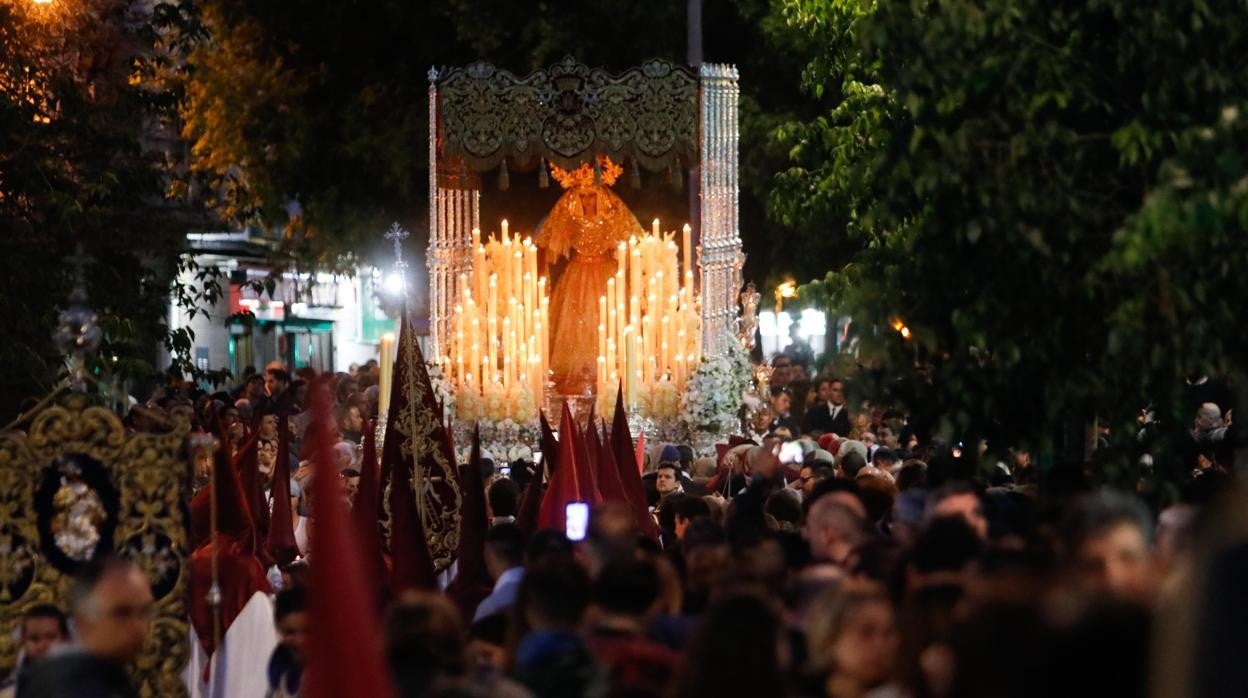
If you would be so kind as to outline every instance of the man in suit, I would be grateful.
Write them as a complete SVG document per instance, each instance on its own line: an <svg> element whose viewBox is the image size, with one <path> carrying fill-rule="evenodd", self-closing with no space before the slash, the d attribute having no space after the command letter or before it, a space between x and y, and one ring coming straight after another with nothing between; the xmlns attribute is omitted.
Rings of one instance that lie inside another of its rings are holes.
<svg viewBox="0 0 1248 698"><path fill-rule="evenodd" d="M841 437L847 437L851 429L850 415L845 401L844 382L838 379L821 379L818 385L818 401L807 410L803 425L803 431L812 434L834 433Z"/></svg>

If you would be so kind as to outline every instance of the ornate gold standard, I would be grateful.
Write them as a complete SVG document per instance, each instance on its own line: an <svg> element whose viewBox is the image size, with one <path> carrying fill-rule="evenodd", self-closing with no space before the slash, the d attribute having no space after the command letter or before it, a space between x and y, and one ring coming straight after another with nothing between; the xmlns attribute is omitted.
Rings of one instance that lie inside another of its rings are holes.
<svg viewBox="0 0 1248 698"><path fill-rule="evenodd" d="M107 408L92 406L84 395L71 394L60 402L35 414L27 435L17 431L0 434L0 583L0 672L7 674L13 669L18 651L13 631L25 609L42 602L64 606L69 583L76 569L97 555L114 554L137 561L151 580L157 607L152 632L131 673L145 696L186 696L180 674L189 659L187 568L188 549L185 501L189 495L189 461L186 455L189 413L175 410L166 432L129 434L117 416Z"/></svg>

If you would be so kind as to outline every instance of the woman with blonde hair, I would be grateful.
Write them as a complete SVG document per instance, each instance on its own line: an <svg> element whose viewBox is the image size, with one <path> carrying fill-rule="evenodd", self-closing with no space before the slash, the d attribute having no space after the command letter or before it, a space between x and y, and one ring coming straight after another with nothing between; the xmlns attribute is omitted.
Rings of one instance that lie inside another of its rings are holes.
<svg viewBox="0 0 1248 698"><path fill-rule="evenodd" d="M809 661L814 672L823 677L825 695L829 698L860 698L885 685L892 678L899 642L892 603L884 589L877 584L859 581L847 581L825 593L811 609L807 631Z"/></svg>

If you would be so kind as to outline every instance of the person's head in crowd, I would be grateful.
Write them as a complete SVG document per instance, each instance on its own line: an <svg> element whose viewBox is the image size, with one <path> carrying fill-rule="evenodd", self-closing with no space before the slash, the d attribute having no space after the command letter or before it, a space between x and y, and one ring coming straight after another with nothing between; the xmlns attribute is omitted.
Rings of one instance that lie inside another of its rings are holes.
<svg viewBox="0 0 1248 698"><path fill-rule="evenodd" d="M525 550L525 567L529 568L553 560L572 560L574 555L574 547L562 531L548 530L539 530L531 535Z"/></svg>
<svg viewBox="0 0 1248 698"><path fill-rule="evenodd" d="M253 422L254 415L253 402L247 398L240 398L233 403L236 410L240 421L246 424Z"/></svg>
<svg viewBox="0 0 1248 698"><path fill-rule="evenodd" d="M350 403L353 395L359 391L359 384L357 380L349 375L344 375L339 378L336 388L335 395L337 404L344 405Z"/></svg>
<svg viewBox="0 0 1248 698"><path fill-rule="evenodd" d="M512 522L517 514L520 492L519 488L515 481L509 478L500 477L491 482L487 490L487 502L489 509L492 523L496 524Z"/></svg>
<svg viewBox="0 0 1248 698"><path fill-rule="evenodd" d="M723 698L727 696L750 696L754 698L780 698L787 695L786 676L791 652L780 615L767 600L754 594L734 593L715 600L706 611L695 630L677 678L674 694L678 698Z"/></svg>
<svg viewBox="0 0 1248 698"><path fill-rule="evenodd" d="M827 696L864 696L885 683L892 675L900 644L893 608L885 589L874 583L853 580L825 592L811 609L808 627L808 655L813 668L823 676Z"/></svg>
<svg viewBox="0 0 1248 698"><path fill-rule="evenodd" d="M943 516L930 521L919 535L910 552L909 562L906 572L908 589L913 590L933 586L960 586L969 567L983 551L983 541L962 516Z"/></svg>
<svg viewBox="0 0 1248 698"><path fill-rule="evenodd" d="M804 463L802 467L799 471L799 477L798 481L800 490L804 498L808 498L818 484L834 476L833 470L829 466L817 461L813 461L808 463Z"/></svg>
<svg viewBox="0 0 1248 698"><path fill-rule="evenodd" d="M764 505L764 513L775 520L779 531L796 532L800 526L802 515L802 510L800 498L796 491L786 488L782 488L770 493Z"/></svg>
<svg viewBox="0 0 1248 698"><path fill-rule="evenodd" d="M243 398L248 400L249 404L254 405L263 400L266 396L265 388L266 382L265 376L256 374L249 377L246 381L243 393Z"/></svg>
<svg viewBox="0 0 1248 698"><path fill-rule="evenodd" d="M862 543L868 537L866 522L861 514L833 496L829 495L820 498L812 504L806 516L803 534L810 546L811 554L816 561L838 565L843 565L855 547Z"/></svg>
<svg viewBox="0 0 1248 698"><path fill-rule="evenodd" d="M900 492L893 500L893 508L889 523L889 533L899 543L908 547L912 544L919 534L926 519L926 509L928 493L920 488L912 488Z"/></svg>
<svg viewBox="0 0 1248 698"><path fill-rule="evenodd" d="M695 459L695 454L691 446L684 444L679 444L674 447L679 454L678 461L683 471L689 472Z"/></svg>
<svg viewBox="0 0 1248 698"><path fill-rule="evenodd" d="M290 386L290 377L288 372L283 368L270 368L265 370L264 379L264 390L266 395L270 397L276 397L285 391Z"/></svg>
<svg viewBox="0 0 1248 698"><path fill-rule="evenodd" d="M58 607L48 604L36 604L23 612L19 623L20 645L24 666L29 666L45 659L54 648L69 641L70 635L66 616Z"/></svg>
<svg viewBox="0 0 1248 698"><path fill-rule="evenodd" d="M237 406L232 403L223 401L218 404L218 414L223 427L226 429L227 433L233 425L242 421Z"/></svg>
<svg viewBox="0 0 1248 698"><path fill-rule="evenodd" d="M1194 419L1194 430L1198 433L1207 433L1224 426L1222 411L1218 404L1206 402L1200 405Z"/></svg>
<svg viewBox="0 0 1248 698"><path fill-rule="evenodd" d="M100 658L121 663L130 662L140 654L151 627L154 613L154 602L148 578L134 562L122 558L102 557L90 561L71 585L69 596L72 619L78 641L86 652Z"/></svg>
<svg viewBox="0 0 1248 698"><path fill-rule="evenodd" d="M259 438L263 439L276 441L279 435L278 432L279 421L277 415L270 412L266 412L259 417Z"/></svg>
<svg viewBox="0 0 1248 698"><path fill-rule="evenodd" d="M469 663L472 670L479 674L498 675L504 672L506 667L506 647L509 628L509 621L507 613L495 613L473 622L469 629L467 650Z"/></svg>
<svg viewBox="0 0 1248 698"><path fill-rule="evenodd" d="M855 479L859 471L863 468L867 466L866 458L858 450L849 449L847 453L844 445L842 448L842 455L839 461L839 465L842 475L846 478L851 479ZM859 442L848 442L851 443L861 443Z"/></svg>
<svg viewBox="0 0 1248 698"><path fill-rule="evenodd" d="M527 568L517 599L517 606L528 627L538 632L576 632L591 599L591 587L590 578L583 567L568 559L551 559Z"/></svg>
<svg viewBox="0 0 1248 698"><path fill-rule="evenodd" d="M660 463L656 473L655 484L655 488L661 497L665 497L683 491L680 475L679 464L672 462L665 461Z"/></svg>
<svg viewBox="0 0 1248 698"><path fill-rule="evenodd" d="M383 634L386 659L400 696L414 696L427 695L429 690L440 681L457 679L466 675L468 668L467 640L457 612L444 595L417 591L407 591L392 604L384 619Z"/></svg>
<svg viewBox="0 0 1248 698"><path fill-rule="evenodd" d="M338 441L333 447L336 469L340 471L354 468L357 451L356 445L346 441Z"/></svg>
<svg viewBox="0 0 1248 698"><path fill-rule="evenodd" d="M816 392L815 397L815 404L830 402L830 385L833 379L824 377L815 381L812 385Z"/></svg>
<svg viewBox="0 0 1248 698"><path fill-rule="evenodd" d="M893 477L885 471L873 466L868 466L859 470L855 480L861 497L867 509L867 518L870 523L874 524L879 522L892 511L893 503L898 491Z"/></svg>
<svg viewBox="0 0 1248 698"><path fill-rule="evenodd" d="M899 461L896 452L886 448L882 447L876 450L871 459L871 464L877 468L888 471L897 465Z"/></svg>
<svg viewBox="0 0 1248 698"><path fill-rule="evenodd" d="M342 482L343 491L343 495L349 506L353 506L359 490L361 475L360 471L354 468L346 468L340 471L339 476Z"/></svg>
<svg viewBox="0 0 1248 698"><path fill-rule="evenodd" d="M256 445L257 451L257 469L262 477L262 483L266 486L269 484L276 465L278 449L279 444L276 439L263 439L258 440Z"/></svg>
<svg viewBox="0 0 1248 698"><path fill-rule="evenodd" d="M670 507L673 515L673 529L677 540L683 540L686 532L691 524L699 518L709 518L711 514L710 506L704 498L687 496L681 498Z"/></svg>
<svg viewBox="0 0 1248 698"><path fill-rule="evenodd" d="M302 412L310 407L309 397L310 393L309 388L309 380L305 379L300 379L292 382L290 386L291 403L295 411Z"/></svg>
<svg viewBox="0 0 1248 698"><path fill-rule="evenodd" d="M770 406L773 416L778 417L785 417L789 415L791 407L791 395L788 389L783 386L773 386L771 390Z"/></svg>
<svg viewBox="0 0 1248 698"><path fill-rule="evenodd" d="M339 407L336 412L339 431L345 435L353 435L356 440L358 436L362 431L364 426L362 413L359 407L353 404L349 404Z"/></svg>
<svg viewBox="0 0 1248 698"><path fill-rule="evenodd" d="M809 497L803 499L803 508L807 515L814 503L823 498L828 497L849 508L865 519L867 515L866 507L855 481L839 477L832 477L817 484Z"/></svg>
<svg viewBox="0 0 1248 698"><path fill-rule="evenodd" d="M988 521L985 515L980 495L972 485L955 482L942 487L930 494L926 509L929 519L956 517L963 519L973 532L982 540L987 540L989 532Z"/></svg>
<svg viewBox="0 0 1248 698"><path fill-rule="evenodd" d="M707 456L695 459L691 465L690 473L694 478L707 479L714 477L717 467L715 458Z"/></svg>
<svg viewBox="0 0 1248 698"><path fill-rule="evenodd" d="M305 558L299 558L282 568L282 589L289 589L299 588L306 589L308 585L308 581L310 574L310 568Z"/></svg>
<svg viewBox="0 0 1248 698"><path fill-rule="evenodd" d="M919 460L912 459L904 462L897 474L896 481L898 490L902 492L917 488L925 488L927 481L927 468L926 464Z"/></svg>
<svg viewBox="0 0 1248 698"><path fill-rule="evenodd" d="M604 502L593 507L582 548L592 574L596 574L607 563L616 559L631 557L635 554L636 543L638 532L635 516L631 507L623 502ZM664 514L671 514L666 509Z"/></svg>
<svg viewBox="0 0 1248 698"><path fill-rule="evenodd" d="M1148 601L1154 590L1156 568L1151 549L1152 531L1151 517L1144 504L1131 495L1115 491L1103 490L1080 497L1066 512L1061 524L1064 549L1078 583L1086 591L1140 601Z"/></svg>
<svg viewBox="0 0 1248 698"><path fill-rule="evenodd" d="M888 424L882 424L875 432L877 441L881 447L894 451L899 450L901 446L898 435L894 428Z"/></svg>
<svg viewBox="0 0 1248 698"><path fill-rule="evenodd" d="M793 378L791 360L783 354L779 354L772 359L772 372L770 382L772 386L783 386L788 384ZM775 391L773 387L773 396Z"/></svg>
<svg viewBox="0 0 1248 698"><path fill-rule="evenodd" d="M836 406L844 406L846 401L844 380L836 379L832 379L826 382L826 401Z"/></svg>
<svg viewBox="0 0 1248 698"><path fill-rule="evenodd" d="M499 524L488 529L485 537L484 556L487 570L492 579L496 580L507 570L523 566L525 561L526 543L525 537L521 529L513 524Z"/></svg>
<svg viewBox="0 0 1248 698"><path fill-rule="evenodd" d="M285 648L298 666L302 666L306 660L304 649L309 636L310 618L305 587L294 586L280 590L274 599L274 618L279 644Z"/></svg>
<svg viewBox="0 0 1248 698"><path fill-rule="evenodd" d="M482 457L479 461L479 465L481 472L482 481L485 483L490 483L497 477L497 468L496 463L492 458Z"/></svg>
<svg viewBox="0 0 1248 698"><path fill-rule="evenodd" d="M603 568L593 584L593 601L596 613L595 623L608 626L613 630L640 634L644 630L646 617L659 598L661 587L659 573L651 561L634 558L625 558L608 562Z"/></svg>
<svg viewBox="0 0 1248 698"><path fill-rule="evenodd" d="M1194 526L1199 510L1191 504L1179 503L1163 509L1158 517L1155 539L1156 554L1160 570L1173 570L1181 558L1188 553L1191 547Z"/></svg>

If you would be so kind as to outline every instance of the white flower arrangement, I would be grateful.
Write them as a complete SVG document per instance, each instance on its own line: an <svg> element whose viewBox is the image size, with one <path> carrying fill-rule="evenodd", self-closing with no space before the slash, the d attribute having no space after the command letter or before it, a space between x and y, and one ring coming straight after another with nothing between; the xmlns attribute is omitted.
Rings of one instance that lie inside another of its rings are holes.
<svg viewBox="0 0 1248 698"><path fill-rule="evenodd" d="M734 339L728 343L728 349L722 354L704 359L688 380L680 404L680 418L692 432L723 434L732 430L737 426L738 413L752 373L748 355L740 343Z"/></svg>
<svg viewBox="0 0 1248 698"><path fill-rule="evenodd" d="M446 376L440 364L425 363L435 399L443 406L444 416L448 421L453 421L456 414L456 394L454 386Z"/></svg>

